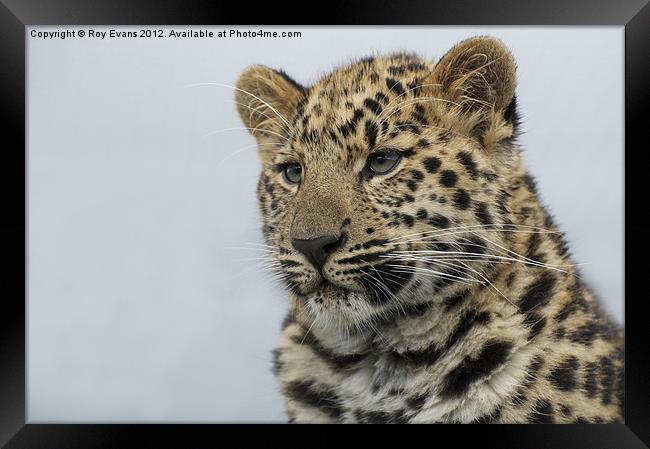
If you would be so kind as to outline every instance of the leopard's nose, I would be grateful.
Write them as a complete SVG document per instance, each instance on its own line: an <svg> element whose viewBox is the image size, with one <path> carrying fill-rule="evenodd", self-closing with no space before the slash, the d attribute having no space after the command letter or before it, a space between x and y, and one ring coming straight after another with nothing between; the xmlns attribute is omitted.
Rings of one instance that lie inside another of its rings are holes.
<svg viewBox="0 0 650 449"><path fill-rule="evenodd" d="M292 244L295 249L304 255L313 266L320 272L330 255L345 244L348 236L344 233L338 235L330 234L321 236L313 239L292 239Z"/></svg>

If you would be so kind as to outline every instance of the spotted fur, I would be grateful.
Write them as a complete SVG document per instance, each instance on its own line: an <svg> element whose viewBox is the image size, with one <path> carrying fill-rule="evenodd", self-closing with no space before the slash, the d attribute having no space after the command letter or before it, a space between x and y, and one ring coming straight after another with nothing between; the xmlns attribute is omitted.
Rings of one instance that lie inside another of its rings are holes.
<svg viewBox="0 0 650 449"><path fill-rule="evenodd" d="M571 259L565 240L542 203L516 143L518 122L515 94L515 63L509 51L496 38L478 37L461 42L435 63L407 53L363 59L338 69L305 88L281 72L261 66L250 67L239 78L237 97L241 117L258 142L263 169L257 189L263 229L273 267L290 292L291 310L285 321L278 349L274 353L274 368L285 396L289 422L412 423L543 423L614 422L623 421L623 333L601 309ZM292 244L293 239L311 239L328 234L345 237L319 272ZM390 148L402 156L394 171L381 175L367 171L367 160L371 154ZM299 184L290 184L281 174L287 163L299 163L303 171Z"/></svg>

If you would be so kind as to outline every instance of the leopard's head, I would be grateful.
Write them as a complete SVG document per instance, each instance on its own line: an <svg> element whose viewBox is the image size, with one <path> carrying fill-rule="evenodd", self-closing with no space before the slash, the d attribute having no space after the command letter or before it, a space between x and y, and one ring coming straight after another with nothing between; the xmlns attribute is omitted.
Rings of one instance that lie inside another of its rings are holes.
<svg viewBox="0 0 650 449"><path fill-rule="evenodd" d="M479 36L459 43L436 63L406 54L366 58L335 71L305 88L283 73L263 66L250 67L239 76L236 99L240 116L257 141L262 168L257 192L265 236L274 268L292 293L314 319L324 318L323 322L357 326L466 285L471 280L479 280L496 260L487 256L504 243L505 235L497 231L511 223L506 205L506 181L519 156L516 148L515 65L512 55L499 40Z"/></svg>

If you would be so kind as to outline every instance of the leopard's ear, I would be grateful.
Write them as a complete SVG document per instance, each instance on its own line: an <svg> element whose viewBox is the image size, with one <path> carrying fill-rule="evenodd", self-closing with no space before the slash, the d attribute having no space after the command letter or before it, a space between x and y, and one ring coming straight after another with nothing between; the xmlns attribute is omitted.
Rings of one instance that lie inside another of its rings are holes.
<svg viewBox="0 0 650 449"><path fill-rule="evenodd" d="M500 40L490 37L475 37L460 42L445 54L436 65L432 74L432 82L438 85L438 91L453 105L456 112L473 118L478 128L472 132L482 140L490 127L500 124L511 127L513 132L516 125L515 103L516 65L511 53Z"/></svg>
<svg viewBox="0 0 650 449"><path fill-rule="evenodd" d="M281 143L283 138L287 137L290 127L290 122L301 100L305 95L306 89L282 72L260 65L256 65L248 68L240 74L237 84L236 96L237 108L240 116L245 125L256 139L259 145L260 156L264 161L268 158L274 143Z"/></svg>

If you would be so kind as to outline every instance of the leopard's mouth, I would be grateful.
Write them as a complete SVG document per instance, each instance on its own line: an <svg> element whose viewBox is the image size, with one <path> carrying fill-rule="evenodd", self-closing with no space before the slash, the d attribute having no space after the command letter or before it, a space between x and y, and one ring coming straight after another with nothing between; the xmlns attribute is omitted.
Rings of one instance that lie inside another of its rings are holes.
<svg viewBox="0 0 650 449"><path fill-rule="evenodd" d="M348 302L352 296L359 297L364 297L369 295L369 292L362 288L352 288L324 278L321 278L318 284L314 285L302 295L302 299L307 301L325 305L330 304L334 304L344 302Z"/></svg>
<svg viewBox="0 0 650 449"><path fill-rule="evenodd" d="M300 289L301 296L305 297L332 298L341 298L350 294L354 294L366 297L374 303L382 303L388 301L412 279L413 275L413 271L388 267L382 267L373 269L372 275L365 273L354 283L343 282L334 277L330 277L325 274L312 279L308 282L302 285Z"/></svg>

